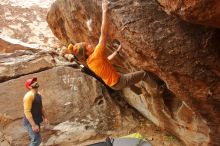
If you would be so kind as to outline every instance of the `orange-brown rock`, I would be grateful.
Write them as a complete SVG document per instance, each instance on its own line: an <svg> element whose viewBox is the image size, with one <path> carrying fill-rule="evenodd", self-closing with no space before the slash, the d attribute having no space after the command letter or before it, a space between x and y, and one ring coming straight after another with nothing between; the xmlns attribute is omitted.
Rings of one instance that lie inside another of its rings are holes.
<svg viewBox="0 0 220 146"><path fill-rule="evenodd" d="M220 28L220 1L218 0L157 0L166 12L169 14L177 16L184 20L188 21L192 23L195 23L204 25L208 25L214 27Z"/></svg>
<svg viewBox="0 0 220 146"><path fill-rule="evenodd" d="M110 39L116 38L122 42L123 48L120 59L124 61L124 67L131 72L132 71L142 69L152 72L152 78L155 77L154 83L158 84L164 82L167 88L160 95L160 87L153 89L153 84L144 83L137 88L124 89L124 95L128 102L142 113L146 117L150 119L156 124L174 134L183 141L186 145L193 146L217 146L220 142L220 133L219 129L220 121L220 67L219 38L220 34L219 31L184 22L176 18L167 15L154 0L143 1L141 0L124 0L112 1L110 7L112 8L109 14L111 22L110 35ZM94 45L98 42L101 20L101 8L100 1L74 0L76 1L67 0L65 1L57 0L52 6L48 14L47 19L50 27L55 35L64 43L84 41L88 41ZM141 86L144 87L143 91L138 91Z"/></svg>

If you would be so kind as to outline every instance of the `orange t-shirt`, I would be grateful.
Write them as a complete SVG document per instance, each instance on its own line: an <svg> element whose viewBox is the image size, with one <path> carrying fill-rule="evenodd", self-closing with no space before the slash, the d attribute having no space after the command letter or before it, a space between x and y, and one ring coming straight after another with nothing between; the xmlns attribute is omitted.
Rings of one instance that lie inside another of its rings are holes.
<svg viewBox="0 0 220 146"><path fill-rule="evenodd" d="M118 81L120 76L112 65L109 61L105 54L105 48L103 48L99 45L97 45L94 51L89 57L87 60L87 64L90 69L98 76L102 78L102 79L105 83L106 84L111 87L111 86L115 85Z"/></svg>

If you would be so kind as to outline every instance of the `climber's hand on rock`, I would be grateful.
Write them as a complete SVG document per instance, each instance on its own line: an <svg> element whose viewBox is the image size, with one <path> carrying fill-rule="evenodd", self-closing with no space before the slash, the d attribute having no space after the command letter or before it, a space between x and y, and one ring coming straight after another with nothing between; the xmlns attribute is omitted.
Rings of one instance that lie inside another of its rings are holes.
<svg viewBox="0 0 220 146"><path fill-rule="evenodd" d="M108 12L108 8L110 3L108 0L102 0L102 10L106 12L107 10Z"/></svg>

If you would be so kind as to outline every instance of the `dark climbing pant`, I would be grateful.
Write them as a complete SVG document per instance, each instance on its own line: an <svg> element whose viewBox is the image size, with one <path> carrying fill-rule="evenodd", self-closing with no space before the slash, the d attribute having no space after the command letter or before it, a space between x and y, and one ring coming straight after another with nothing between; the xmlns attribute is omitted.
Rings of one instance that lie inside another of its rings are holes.
<svg viewBox="0 0 220 146"><path fill-rule="evenodd" d="M147 73L144 71L139 71L135 72L126 74L121 74L120 78L118 82L119 83L117 83L111 87L114 90L120 90L124 88L132 85L139 82L140 81L145 77Z"/></svg>

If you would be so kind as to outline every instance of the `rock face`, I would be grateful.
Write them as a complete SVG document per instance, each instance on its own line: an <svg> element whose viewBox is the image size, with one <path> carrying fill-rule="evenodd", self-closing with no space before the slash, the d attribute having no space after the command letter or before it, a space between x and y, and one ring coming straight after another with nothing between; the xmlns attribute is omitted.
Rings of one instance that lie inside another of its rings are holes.
<svg viewBox="0 0 220 146"><path fill-rule="evenodd" d="M220 95L220 64L219 31L187 23L167 15L154 0L145 1L139 0L124 0L112 1L110 7L113 9L108 13L111 20L110 37L109 41L115 38L120 40L123 45L122 53L120 57L124 60L124 66L126 70L143 69L151 72L152 84L148 81L143 83L142 86L144 91L138 93L135 88L126 89L123 91L125 97L130 104L135 107L145 116L150 119L156 124L174 134L187 145L192 146L204 145L205 146L217 146L220 142L220 129ZM63 1L57 0L52 6L48 13L47 20L53 32L63 43L87 41L94 45L98 42L101 20L101 9L100 1L77 0L73 1L69 0ZM161 93L160 87L152 87L160 82L164 82L167 88ZM130 66L125 65L128 61ZM198 4L194 6L200 7Z"/></svg>
<svg viewBox="0 0 220 146"><path fill-rule="evenodd" d="M6 53L4 53L0 54L0 82L2 82L12 78L14 78L27 74L33 73L51 68L55 66L55 62L54 57L50 55L48 51L44 51L39 49L34 49L26 47L16 44L10 44L10 43L0 39L0 45L2 50L5 50Z"/></svg>
<svg viewBox="0 0 220 146"><path fill-rule="evenodd" d="M213 1L207 0L157 0L163 8L168 14L176 15L185 20L190 22L195 23L206 25L209 25L215 27L220 28L220 1L218 0L211 0Z"/></svg>
<svg viewBox="0 0 220 146"><path fill-rule="evenodd" d="M73 2L69 1L63 2L65 1L58 1L52 5L52 9L48 12L47 19L49 26L52 30L55 36L65 44L71 42L79 42L80 40L84 40L93 44L95 40L96 42L99 35L99 28L101 24L101 21L95 21L101 19L101 11L102 10L98 9L97 10L98 4L94 2L94 0L90 1L84 1L75 4L76 1ZM73 23L77 25L70 25ZM99 6L101 3L100 2L99 0ZM65 10L64 12L64 8L66 8ZM74 13L74 17L72 16ZM92 14L94 15L89 15ZM84 24L81 23L83 22Z"/></svg>

